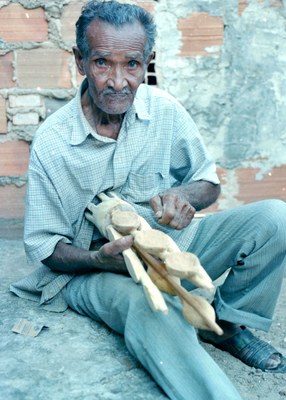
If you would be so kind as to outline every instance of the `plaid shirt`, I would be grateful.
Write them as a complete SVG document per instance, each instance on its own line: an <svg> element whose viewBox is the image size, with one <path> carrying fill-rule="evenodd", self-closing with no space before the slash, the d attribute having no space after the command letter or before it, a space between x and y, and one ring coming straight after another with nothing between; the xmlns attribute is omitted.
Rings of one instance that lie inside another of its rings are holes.
<svg viewBox="0 0 286 400"><path fill-rule="evenodd" d="M196 231L197 220L180 232L157 224L148 203L153 196L171 187L199 180L205 180L216 184L219 183L214 164L209 157L196 126L188 113L172 96L158 89L142 84L138 89L134 103L126 114L117 140L100 136L91 128L84 116L81 106L81 94L86 85L85 80L76 97L46 120L38 130L32 146L29 171L24 239L27 257L30 262L40 261L50 256L59 240L87 249L92 239L99 237L99 233L89 221L85 219L84 212L88 203L92 202L98 193L108 190L116 191L121 197L134 205L138 213L144 217L152 227L165 231L174 239L182 250L187 250ZM40 267L43 274L32 283L38 287L42 297L41 303L53 304L60 291L73 276L66 274L55 274L45 267ZM16 293L23 296L23 281L20 292ZM62 307L53 305L52 308L65 308L63 303Z"/></svg>

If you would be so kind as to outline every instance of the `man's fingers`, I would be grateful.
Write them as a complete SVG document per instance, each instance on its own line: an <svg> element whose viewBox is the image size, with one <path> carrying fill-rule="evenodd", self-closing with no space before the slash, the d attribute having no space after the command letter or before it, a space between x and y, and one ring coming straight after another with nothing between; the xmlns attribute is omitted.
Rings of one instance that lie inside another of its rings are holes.
<svg viewBox="0 0 286 400"><path fill-rule="evenodd" d="M150 205L153 209L159 223L163 225L167 225L175 229L179 230L189 225L192 220L196 210L194 208L185 198L183 198L176 193L169 193L165 192L153 197L150 201Z"/></svg>
<svg viewBox="0 0 286 400"><path fill-rule="evenodd" d="M182 201L177 195L170 194L164 195L164 193L161 197L162 205L163 203L162 211L162 215L158 222L162 224L169 225L170 225L174 218L176 218L181 212L183 207L185 206L186 202Z"/></svg>
<svg viewBox="0 0 286 400"><path fill-rule="evenodd" d="M123 237L119 239L105 244L101 249L102 254L106 256L114 257L118 255L124 251L125 250L131 247L133 243L133 237L130 235Z"/></svg>
<svg viewBox="0 0 286 400"><path fill-rule="evenodd" d="M161 200L163 205L162 210L162 216L157 220L161 224L167 225L175 229L179 230L189 225L195 213L195 209L185 200L176 195L173 194L161 195Z"/></svg>
<svg viewBox="0 0 286 400"><path fill-rule="evenodd" d="M163 205L161 197L158 195L154 197L148 202L154 211L156 218L159 219L162 217L163 211Z"/></svg>
<svg viewBox="0 0 286 400"><path fill-rule="evenodd" d="M173 219L176 214L177 211L174 203L170 202L166 201L168 202L164 202L164 203L162 211L162 215L159 219L158 217L158 221L160 224L169 225L170 223Z"/></svg>
<svg viewBox="0 0 286 400"><path fill-rule="evenodd" d="M112 264L112 271L115 272L127 274L127 270L122 252L127 249L131 247L133 243L133 237L129 235L114 241L105 244L97 251L95 251L95 258L97 265L99 265L101 269L109 271Z"/></svg>
<svg viewBox="0 0 286 400"><path fill-rule="evenodd" d="M181 211L180 213L176 213L173 219L170 221L169 226L173 227L175 229L179 230L184 228L189 225L192 220L195 213L195 209L193 207L189 206L185 206Z"/></svg>
<svg viewBox="0 0 286 400"><path fill-rule="evenodd" d="M168 225L169 223L172 219L176 211L173 196L167 195L167 196L159 194L151 199L149 203L153 209L156 217L157 217L159 223L162 224Z"/></svg>

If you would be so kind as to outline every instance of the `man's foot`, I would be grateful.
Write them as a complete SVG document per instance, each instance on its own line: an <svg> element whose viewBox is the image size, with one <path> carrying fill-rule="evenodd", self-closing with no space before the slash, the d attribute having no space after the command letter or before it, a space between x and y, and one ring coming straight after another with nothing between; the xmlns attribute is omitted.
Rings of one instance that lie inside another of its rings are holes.
<svg viewBox="0 0 286 400"><path fill-rule="evenodd" d="M228 352L249 366L254 367L266 372L277 373L286 373L286 358L268 343L256 337L245 327L230 323L226 321L220 321L219 324L224 331L223 335L219 336L212 332L204 331L199 331L199 335L204 342L209 343L220 349Z"/></svg>

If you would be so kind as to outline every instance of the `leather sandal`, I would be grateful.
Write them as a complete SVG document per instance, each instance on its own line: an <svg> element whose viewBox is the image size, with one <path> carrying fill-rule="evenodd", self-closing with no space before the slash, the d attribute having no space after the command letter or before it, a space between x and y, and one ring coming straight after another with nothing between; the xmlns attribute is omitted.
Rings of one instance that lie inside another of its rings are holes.
<svg viewBox="0 0 286 400"><path fill-rule="evenodd" d="M286 373L286 358L272 346L266 342L254 336L246 327L242 326L240 331L236 334L227 339L220 342L216 343L201 336L203 342L209 343L218 348L229 353L243 362L247 365L261 370L265 372L274 373ZM270 369L267 368L267 363L269 359L273 354L278 355L281 362L276 368Z"/></svg>

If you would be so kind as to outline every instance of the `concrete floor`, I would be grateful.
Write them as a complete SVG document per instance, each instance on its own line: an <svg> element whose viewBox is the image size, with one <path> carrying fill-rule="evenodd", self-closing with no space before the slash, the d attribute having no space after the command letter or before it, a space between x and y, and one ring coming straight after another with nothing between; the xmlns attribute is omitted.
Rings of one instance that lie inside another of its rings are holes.
<svg viewBox="0 0 286 400"><path fill-rule="evenodd" d="M136 360L129 355L122 338L104 326L79 315L70 310L59 314L41 310L36 303L20 299L9 292L9 284L28 274L33 268L26 263L22 240L23 225L21 221L6 223L0 221L0 339L0 399L7 400L151 400L168 399ZM266 374L248 367L228 354L215 349L209 345L204 345L217 362L235 384L242 395L243 399L250 400L266 399L275 400L286 398L286 376L280 375ZM284 282L283 289L273 327L270 334L262 334L285 354L286 342L285 312L286 298L286 282ZM34 338L12 333L12 328L19 319L24 319L49 327Z"/></svg>
<svg viewBox="0 0 286 400"><path fill-rule="evenodd" d="M106 400L136 400L163 400L167 398L150 377L134 358L130 356L126 348L122 337L112 332L106 327L79 315L70 310L59 314L41 310L36 303L20 299L9 292L10 283L19 279L29 273L33 268L26 263L22 240L22 226L20 222L0 225L0 356L0 400ZM19 319L24 319L47 326L37 337L30 337L17 334L12 332L12 328Z"/></svg>

